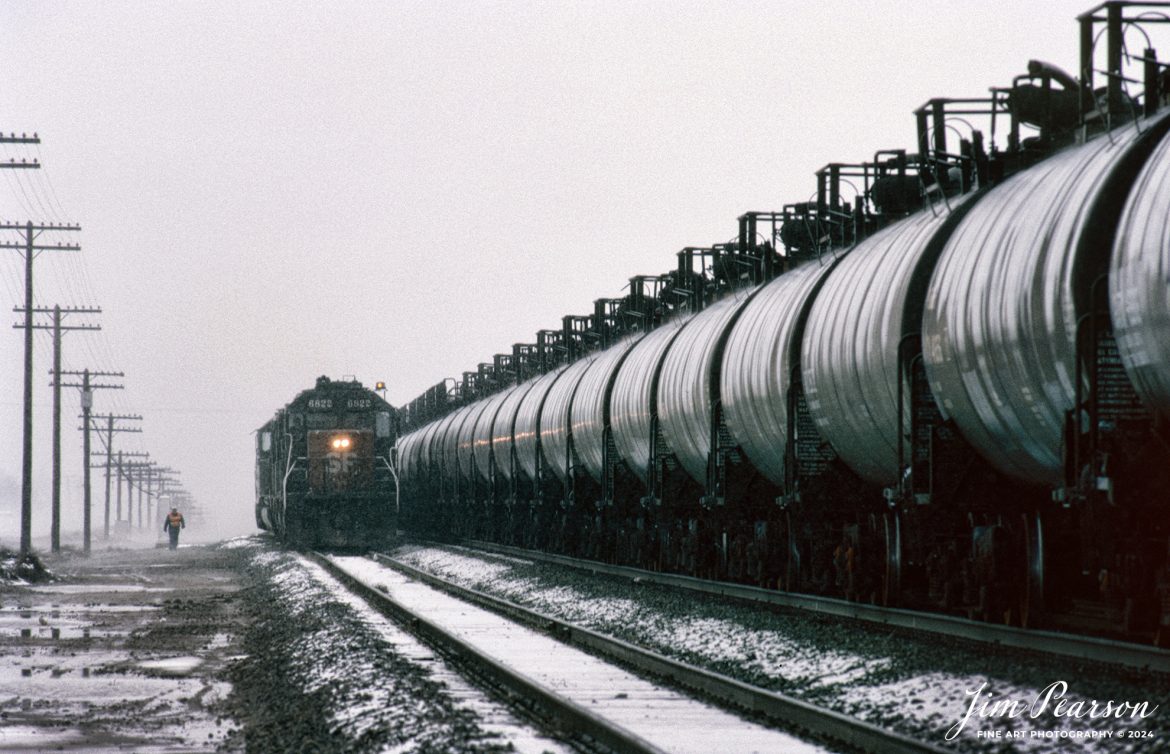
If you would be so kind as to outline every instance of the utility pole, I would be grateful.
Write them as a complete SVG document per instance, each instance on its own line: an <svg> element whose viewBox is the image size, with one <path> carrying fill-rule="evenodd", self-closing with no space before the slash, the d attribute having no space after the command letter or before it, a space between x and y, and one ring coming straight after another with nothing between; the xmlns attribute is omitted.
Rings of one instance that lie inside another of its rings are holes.
<svg viewBox="0 0 1170 754"><path fill-rule="evenodd" d="M61 350L62 336L66 331L77 330L101 330L99 325L72 325L68 326L61 324L67 314L99 314L101 309L55 306L51 309L45 308L34 308L31 312L24 310L26 321L32 314L52 314L52 325L33 324L31 329L40 329L51 330L53 334L54 364L50 374L54 375L54 380L50 383L53 388L53 429L51 550L57 553L60 549L60 505L61 471L60 445L61 441L60 390L62 386L57 377L61 369ZM20 307L14 307L14 311L21 312Z"/></svg>
<svg viewBox="0 0 1170 754"><path fill-rule="evenodd" d="M148 470L156 463L151 461L144 461L140 462L125 462L123 466L127 479L128 498L127 511L127 520L133 528L135 515L135 503L133 491L137 489L137 528L143 529L143 495L145 488L145 480ZM149 457L149 452L144 456Z"/></svg>
<svg viewBox="0 0 1170 754"><path fill-rule="evenodd" d="M102 415L93 415L93 419L105 419L107 423L105 428L106 436L105 493L104 539L109 539L110 513L110 489L112 466L113 435L118 432L142 433L140 428L120 427L114 424L118 421L141 421L142 417L138 415L123 415L106 414Z"/></svg>
<svg viewBox="0 0 1170 754"><path fill-rule="evenodd" d="M167 466L156 466L153 470L151 482L157 482L158 489L154 496L155 498L155 511L151 521L151 525L157 528L163 516L162 503L162 496L166 491L166 483L178 483L177 475L181 473L177 470Z"/></svg>
<svg viewBox="0 0 1170 754"><path fill-rule="evenodd" d="M142 459L149 458L149 452L133 452L120 450L116 453L106 451L107 462L114 465L116 490L116 510L114 520L116 524L123 521L122 512L122 485L124 479L126 483L127 513L126 522L132 522L132 494L130 472L137 463L128 459L138 458Z"/></svg>
<svg viewBox="0 0 1170 754"><path fill-rule="evenodd" d="M171 493L172 498L172 507L177 507L173 505L176 497L182 494L181 482L177 477L182 473L177 470L169 468L163 468L158 471L160 471L159 482L160 486L159 491L159 503L158 516L160 520L163 516L163 512L161 503L163 494ZM170 484L180 485L175 490L167 489Z"/></svg>
<svg viewBox="0 0 1170 754"><path fill-rule="evenodd" d="M32 317L25 316L25 420L20 491L20 555L27 555L33 548L33 338ZM81 226L75 225L36 224L31 220L22 225L1 222L0 231L25 231L25 242L21 244L10 244L0 241L0 247L22 252L25 257L25 312L33 311L33 261L39 252L78 252L82 248L74 244L36 244L36 239L42 233L48 231L80 231ZM41 144L41 139L35 135L31 137L10 132L8 136L0 135L0 144ZM23 160L19 163L13 160L0 164L7 169L41 167L40 163Z"/></svg>
<svg viewBox="0 0 1170 754"><path fill-rule="evenodd" d="M54 382L60 387L78 387L81 391L81 399L83 426L83 461L84 465L83 486L84 499L83 506L83 547L86 557L91 553L91 487L90 456L91 452L90 419L93 400L93 390L98 389L123 389L123 385L96 384L91 381L93 377L123 377L122 373L117 373L86 370L76 371L67 371L56 369ZM82 383L59 383L62 375L82 376Z"/></svg>

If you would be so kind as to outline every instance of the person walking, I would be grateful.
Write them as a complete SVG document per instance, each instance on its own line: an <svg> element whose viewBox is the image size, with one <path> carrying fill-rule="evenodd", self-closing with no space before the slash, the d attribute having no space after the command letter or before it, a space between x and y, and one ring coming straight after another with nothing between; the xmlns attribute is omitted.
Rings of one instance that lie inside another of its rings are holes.
<svg viewBox="0 0 1170 754"><path fill-rule="evenodd" d="M185 522L184 518L177 508L172 508L170 512L164 520L163 530L169 533L169 549L173 550L177 549L180 529L185 528Z"/></svg>

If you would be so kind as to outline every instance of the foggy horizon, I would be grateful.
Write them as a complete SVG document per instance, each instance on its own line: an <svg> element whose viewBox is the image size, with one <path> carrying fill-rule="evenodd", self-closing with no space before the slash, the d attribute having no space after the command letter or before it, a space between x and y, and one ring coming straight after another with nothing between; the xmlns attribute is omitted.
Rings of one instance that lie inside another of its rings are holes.
<svg viewBox="0 0 1170 754"><path fill-rule="evenodd" d="M187 529L195 540L253 531L253 431L321 375L387 382L387 399L396 406L559 323L563 314L590 312L594 298L619 295L629 276L668 271L679 248L729 241L740 214L807 200L816 188L815 171L827 163L869 161L878 149L915 149L913 110L933 96L977 97L1025 72L1030 59L1046 60L1072 72L1077 64L1077 14L1093 6L1084 2L953 4L939 2L678 4L658 2L541 5L518 3L155 3L129 2L0 4L0 65L11 74L0 100L0 133L38 133L40 146L0 145L0 160L39 159L40 170L0 170L0 219L81 224L82 232L42 236L81 244L81 252L46 252L36 259L35 304L101 307L101 315L70 315L69 324L99 323L101 332L72 332L64 337L63 368L123 371L125 389L98 391L94 411L141 414L142 435L119 435L115 446L182 470L182 483L207 513L206 530ZM3 340L0 451L0 546L19 544L23 332L11 329ZM52 348L41 329L35 334L33 536L39 544L49 527ZM79 532L82 496L78 390L68 388L62 408L63 532ZM10 311L23 305L23 260L17 251L0 250L0 271ZM94 543L101 546L103 476L93 471ZM19 233L0 231L3 242L19 242Z"/></svg>

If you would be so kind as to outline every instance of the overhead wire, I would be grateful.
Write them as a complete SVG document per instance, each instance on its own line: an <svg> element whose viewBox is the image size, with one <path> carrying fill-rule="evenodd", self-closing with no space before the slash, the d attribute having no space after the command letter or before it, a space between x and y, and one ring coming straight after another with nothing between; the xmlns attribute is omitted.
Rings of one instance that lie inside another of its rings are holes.
<svg viewBox="0 0 1170 754"><path fill-rule="evenodd" d="M34 258L34 308L49 306L100 308L95 282L85 252L69 251L36 254ZM4 159L9 159L12 151L23 151L15 159L35 159L39 168L0 171L5 174L9 200L35 222L60 226L75 222L66 211L41 153L40 145L8 145ZM109 333L100 315L94 314L89 321L103 329L78 333L67 341L71 347L63 349L62 370L76 370L81 362L93 371L116 372L117 360ZM19 308L24 302L24 269L23 264L0 264L0 272L5 290ZM131 414L124 390L99 390L103 409L109 413ZM44 336L34 338L34 357L41 365L52 359L52 339L46 330L38 330ZM73 231L46 231L40 239L40 243L77 243ZM80 392L75 390L62 391L63 404L80 413ZM141 452L143 434L135 433L127 437L124 445L133 452ZM17 230L9 230L0 235L5 240L15 244L25 241L24 234ZM0 210L0 217L16 213ZM0 202L1 208L10 202Z"/></svg>

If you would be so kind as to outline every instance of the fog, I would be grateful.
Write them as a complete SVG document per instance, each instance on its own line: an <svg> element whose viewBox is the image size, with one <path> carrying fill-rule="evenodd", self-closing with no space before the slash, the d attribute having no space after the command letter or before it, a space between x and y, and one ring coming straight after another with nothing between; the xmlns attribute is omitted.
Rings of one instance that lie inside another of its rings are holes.
<svg viewBox="0 0 1170 754"><path fill-rule="evenodd" d="M0 145L0 160L39 158L41 170L0 170L0 219L81 223L81 233L44 234L40 241L77 241L81 252L45 252L36 259L36 305L100 306L101 315L70 315L69 323L100 323L101 332L72 332L64 337L64 368L123 371L125 389L98 391L94 411L142 414L142 434L116 436L116 446L182 470L182 481L204 510L203 535L225 536L253 529L253 430L319 375L386 381L395 406L560 322L562 314L589 312L594 298L619 295L630 275L666 271L680 247L724 242L736 234L736 216L808 199L816 187L814 172L828 161L866 161L880 148L915 148L913 109L935 96L985 96L989 86L1006 86L1036 57L1076 70L1078 2L822 2L209 2L7 2L0 4L0 132L38 132L38 146ZM16 542L21 469L21 331L0 337L0 545ZM34 538L47 536L50 490L51 340L38 330L35 372ZM63 529L81 527L81 460L77 389L64 390ZM23 262L18 251L0 249L0 292L13 307L23 305ZM95 521L100 521L101 484L95 475ZM0 232L0 242L20 242L14 232Z"/></svg>

